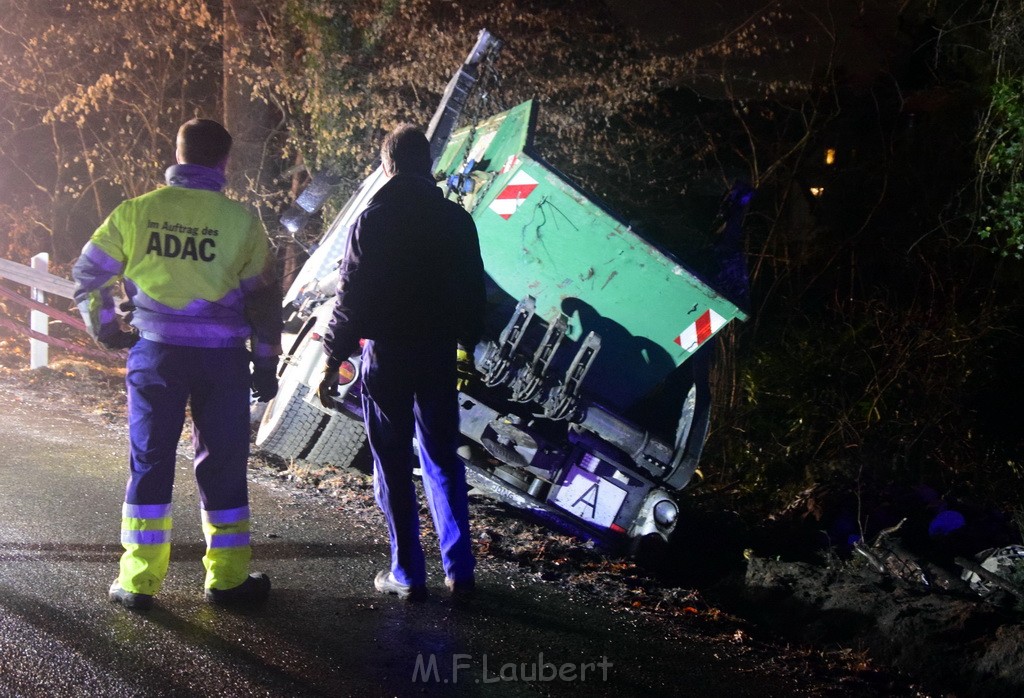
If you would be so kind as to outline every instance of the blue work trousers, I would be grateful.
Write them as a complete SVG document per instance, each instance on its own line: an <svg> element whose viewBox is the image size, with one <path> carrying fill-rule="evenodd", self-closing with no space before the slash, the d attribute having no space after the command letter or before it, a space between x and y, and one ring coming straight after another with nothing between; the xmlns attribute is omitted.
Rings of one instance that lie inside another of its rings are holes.
<svg viewBox="0 0 1024 698"><path fill-rule="evenodd" d="M194 468L203 510L216 511L248 506L246 473L249 450L249 395L250 377L248 352L243 348L196 348L158 343L143 339L131 348L127 363L127 385L130 449L130 474L125 499L126 504L169 504L171 500L178 444L184 424L186 404L190 403L193 428Z"/></svg>
<svg viewBox="0 0 1024 698"><path fill-rule="evenodd" d="M398 583L421 586L426 580L425 558L420 541L418 504L413 479L413 435L418 443L423 485L439 542L445 577L459 581L472 580L474 567L468 519L468 493L464 464L456 453L459 441L455 343L432 340L422 342L378 341L366 341L362 354L363 405L365 426L374 460L374 481L376 500L388 523L391 547L391 571Z"/></svg>

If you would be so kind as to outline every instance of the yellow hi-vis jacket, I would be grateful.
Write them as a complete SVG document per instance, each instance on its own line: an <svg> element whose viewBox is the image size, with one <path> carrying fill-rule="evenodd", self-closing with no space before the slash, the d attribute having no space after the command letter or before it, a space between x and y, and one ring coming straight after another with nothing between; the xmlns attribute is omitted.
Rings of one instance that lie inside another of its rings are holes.
<svg viewBox="0 0 1024 698"><path fill-rule="evenodd" d="M244 206L210 189L167 186L121 203L98 228L84 248L73 272L77 284L75 298L94 338L102 327L116 321L113 289L118 278L123 278L126 293L135 307L132 322L143 338L170 344L201 347L240 347L251 338L254 357L275 357L280 353L281 293L269 242L257 217Z"/></svg>

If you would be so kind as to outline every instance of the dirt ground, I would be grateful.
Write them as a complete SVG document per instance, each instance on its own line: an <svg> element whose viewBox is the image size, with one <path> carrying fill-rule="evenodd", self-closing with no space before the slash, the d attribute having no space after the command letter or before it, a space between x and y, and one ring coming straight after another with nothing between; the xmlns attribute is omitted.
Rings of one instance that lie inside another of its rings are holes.
<svg viewBox="0 0 1024 698"><path fill-rule="evenodd" d="M710 501L686 502L681 528L687 534L669 544L641 548L635 558L610 555L587 542L547 529L505 505L477 496L471 503L478 554L507 560L547 583L566 586L627 616L642 616L685 628L710 644L771 651L774 665L840 689L842 695L940 696L1024 696L1024 625L1014 597L1001 593L984 600L971 591L927 590L912 576L879 573L862 555L843 556L824 548L795 560L775 551L786 549L779 537L808 535L791 521L754 531ZM25 356L0 342L0 378L85 412L112 425L124 424L123 369L90 361L56 358L50 368L28 371ZM251 461L254 474L367 510L374 508L371 478L364 472L289 462L256 453Z"/></svg>

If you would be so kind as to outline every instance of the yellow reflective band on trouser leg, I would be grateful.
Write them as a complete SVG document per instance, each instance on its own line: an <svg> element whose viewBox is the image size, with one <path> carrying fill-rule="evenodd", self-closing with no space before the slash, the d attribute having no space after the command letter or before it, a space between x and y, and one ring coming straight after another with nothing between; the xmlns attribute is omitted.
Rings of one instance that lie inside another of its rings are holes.
<svg viewBox="0 0 1024 698"><path fill-rule="evenodd" d="M122 510L121 542L125 552L121 555L118 582L128 592L154 595L158 592L167 573L170 555L172 522L171 513L171 504L147 505L136 505L125 503Z"/></svg>
<svg viewBox="0 0 1024 698"><path fill-rule="evenodd" d="M203 561L207 572L205 583L206 588L223 590L233 588L243 583L247 578L251 556L249 508L246 506L233 509L210 511L202 511L203 527L207 548Z"/></svg>

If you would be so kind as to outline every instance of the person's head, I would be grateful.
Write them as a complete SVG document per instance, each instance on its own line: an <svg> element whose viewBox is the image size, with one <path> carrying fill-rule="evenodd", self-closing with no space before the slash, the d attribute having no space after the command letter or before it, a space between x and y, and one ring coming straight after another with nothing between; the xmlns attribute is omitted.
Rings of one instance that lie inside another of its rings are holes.
<svg viewBox="0 0 1024 698"><path fill-rule="evenodd" d="M194 118L181 126L177 132L176 153L177 161L181 164L193 164L213 168L224 169L232 144L232 137L220 123L207 119Z"/></svg>
<svg viewBox="0 0 1024 698"><path fill-rule="evenodd" d="M411 124L401 124L393 130L384 138L381 148L381 159L385 175L392 176L397 174L430 175L432 163L429 150L429 144L424 134Z"/></svg>

